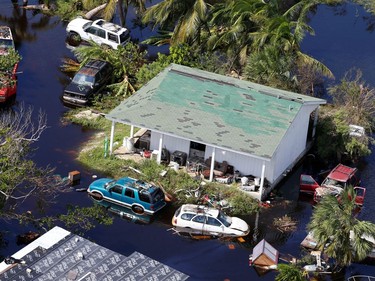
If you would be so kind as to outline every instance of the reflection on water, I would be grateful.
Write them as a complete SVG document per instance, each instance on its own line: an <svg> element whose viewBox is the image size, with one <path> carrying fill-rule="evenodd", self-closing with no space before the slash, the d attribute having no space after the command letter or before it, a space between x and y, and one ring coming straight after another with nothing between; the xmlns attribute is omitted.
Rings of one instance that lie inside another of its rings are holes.
<svg viewBox="0 0 375 281"><path fill-rule="evenodd" d="M274 280L275 273L271 272L261 276L248 266L248 257L255 245L263 238L282 253L300 257L300 244L306 235L306 226L310 218L313 208L310 202L298 199L299 176L305 167L300 167L291 172L282 184L279 195L285 199L285 206L271 201L271 208L262 210L257 225L255 215L244 218L251 227L251 233L241 242L237 240L211 240L197 241L179 236L168 230L172 227L171 219L175 210L174 206L168 206L152 217L139 216L126 209L121 210L111 205L108 211L116 214L113 226L98 225L87 234L102 245L126 255L138 251L189 274L192 280L216 281L221 280ZM57 173L65 175L74 170L78 170L82 173L81 187L88 187L93 172L79 165L75 159L81 144L90 136L91 132L74 125L61 123L61 116L68 110L59 99L67 79L60 72L61 57L73 55L65 45L65 24L53 18L19 8L14 9L10 0L0 0L0 24L9 25L14 30L16 46L23 57L19 68L24 72L19 78L19 91L17 100L34 106L46 112L48 119L48 128L38 143L39 149L33 158L42 166L50 165L57 168ZM304 52L326 63L339 79L344 71L353 66L358 66L363 70L368 81L374 85L375 73L374 33L369 32L368 21L363 20L366 16L361 9L349 5L345 15L334 16L333 8L319 8L311 23L315 30L317 36L307 36L303 43ZM375 189L371 187L375 184L375 156L371 154L362 170L362 183L367 189L365 205L359 217L375 223L375 207L372 203L375 199ZM94 203L84 193L73 192L60 195L58 204L48 208L48 213L65 214L67 204L74 204L82 206L90 206ZM25 233L28 229L14 221L8 224L1 224L1 230L6 232L4 243L9 247L1 248L2 255L14 254L20 248L15 244L16 233ZM273 225L273 220L286 214L299 222L296 231L291 232L282 232ZM132 30L132 38L147 39L153 32L147 29L133 26L131 21L136 15L129 15L128 20ZM353 273L370 273L374 271L374 267L359 264L355 264L347 269L346 275ZM333 276L331 280L345 280L344 276ZM32 5L38 1L28 1ZM155 48L155 52L161 49Z"/></svg>
<svg viewBox="0 0 375 281"><path fill-rule="evenodd" d="M94 199L93 198L94 204L97 204L103 207L108 211L119 216L120 217L126 220L130 221L134 223L148 224L152 222L153 220L153 216L150 216L146 214L141 215L139 214L134 213L131 209L122 207L123 206L116 205L106 201L102 200L103 201L98 201Z"/></svg>

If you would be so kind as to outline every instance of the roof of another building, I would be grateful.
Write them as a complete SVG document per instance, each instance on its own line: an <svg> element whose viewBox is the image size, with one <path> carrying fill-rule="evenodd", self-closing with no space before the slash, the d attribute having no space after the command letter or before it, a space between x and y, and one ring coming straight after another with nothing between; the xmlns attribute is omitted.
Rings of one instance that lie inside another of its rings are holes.
<svg viewBox="0 0 375 281"><path fill-rule="evenodd" d="M9 280L22 280L26 281L30 280L77 280L86 281L93 280L110 281L119 280L186 280L189 276L144 255L137 252L132 253L129 257L124 256L71 233L59 227L56 227L51 230L28 245L12 256L17 262L12 264L0 263L0 280L4 281Z"/></svg>
<svg viewBox="0 0 375 281"><path fill-rule="evenodd" d="M281 140L296 117L303 104L324 104L325 100L276 89L253 83L209 72L174 64L171 64L132 96L128 98L106 116L110 120L150 129L156 131L209 145L256 156L267 159L271 158Z"/></svg>

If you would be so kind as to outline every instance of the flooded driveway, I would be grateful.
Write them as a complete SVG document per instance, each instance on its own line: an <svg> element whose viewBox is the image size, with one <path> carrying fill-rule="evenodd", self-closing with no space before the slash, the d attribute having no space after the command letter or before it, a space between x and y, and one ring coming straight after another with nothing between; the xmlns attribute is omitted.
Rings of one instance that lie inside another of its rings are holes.
<svg viewBox="0 0 375 281"><path fill-rule="evenodd" d="M151 224L139 224L116 216L113 226L98 225L92 230L84 234L85 238L91 239L96 243L127 256L135 250L191 276L190 280L240 280L274 280L275 273L271 272L262 276L248 266L248 257L257 241L264 238L283 254L300 256L300 243L307 234L305 228L312 211L311 205L308 201L298 200L298 180L302 167L298 167L289 177L287 182L283 183L281 189L286 199L275 208L266 209L259 215L259 230L256 234L252 231L243 244L236 241L210 240L199 241L180 236L171 231L170 221L174 211L171 207L163 210ZM65 23L54 17L46 17L40 14L14 8L10 0L0 0L0 24L10 25L15 34L16 47L23 58L18 69L23 72L19 76L17 102L33 106L37 112L40 108L47 113L48 127L37 144L38 148L34 158L39 165L56 167L56 173L64 177L71 171L76 170L80 171L82 176L80 187L88 186L92 179L94 172L83 168L74 160L81 145L94 133L72 124L64 124L61 120L63 114L68 110L61 102L62 90L69 80L59 69L63 57L71 57L72 53L65 45ZM326 63L340 77L343 69L350 68L355 63L367 70L365 76L375 79L373 64L369 65L365 62L375 61L375 54L369 52L368 45L374 46L374 34L366 30L364 24L358 25L361 16L356 17L356 24L351 17L357 11L351 7L347 16L334 16L331 9L320 9L312 21L318 35L307 39L303 47L306 51ZM58 197L58 203L47 208L49 214L66 213L66 204L91 206L92 202L85 192L69 192ZM26 232L31 228L20 226L17 222L1 223L0 230L6 232L5 239L8 244L1 248L1 256L11 255L22 247L15 243L17 234ZM298 220L297 230L291 233L284 233L270 226L275 214L279 216L287 214ZM363 172L363 184L368 187L367 201L371 202L375 197L375 190L371 187L375 184L374 172L375 158L371 155ZM352 38L358 33L364 34L357 41L362 41L355 46L352 39L350 44L341 43L341 48L335 49L329 38L336 36L339 41L341 37ZM353 265L346 270L346 276L355 273L369 274L375 271L375 267L364 265ZM360 218L375 221L375 207L366 202ZM149 31L135 29L131 34L143 39ZM256 216L246 218L253 229L256 221ZM336 33L343 27L349 35ZM21 207L26 211L33 206L26 204ZM353 57L353 48L358 48L355 54L363 57ZM345 280L342 277L334 280Z"/></svg>

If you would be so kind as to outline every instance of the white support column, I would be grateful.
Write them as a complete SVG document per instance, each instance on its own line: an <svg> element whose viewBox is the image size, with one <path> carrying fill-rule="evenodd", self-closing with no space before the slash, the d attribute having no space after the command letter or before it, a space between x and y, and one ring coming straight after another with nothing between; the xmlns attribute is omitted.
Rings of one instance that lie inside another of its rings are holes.
<svg viewBox="0 0 375 281"><path fill-rule="evenodd" d="M263 161L262 167L261 178L259 191L260 193L260 201L262 201L263 190L264 184L265 167L265 162Z"/></svg>
<svg viewBox="0 0 375 281"><path fill-rule="evenodd" d="M211 182L213 181L214 171L215 155L215 147L213 147L211 159L210 172L209 181Z"/></svg>
<svg viewBox="0 0 375 281"><path fill-rule="evenodd" d="M314 121L313 125L312 136L310 137L314 138L315 137L317 122L318 122L319 108L320 107L317 107L314 114Z"/></svg>
<svg viewBox="0 0 375 281"><path fill-rule="evenodd" d="M109 154L112 155L113 149L113 141L114 135L115 125L115 121L112 121L111 130L110 139Z"/></svg>
<svg viewBox="0 0 375 281"><path fill-rule="evenodd" d="M254 230L252 231L254 231L253 236L253 240L255 243L258 239L259 229L258 230L259 218L259 211L257 211L256 216Z"/></svg>
<svg viewBox="0 0 375 281"><path fill-rule="evenodd" d="M133 138L134 136L134 127L135 126L131 125L130 132L130 138Z"/></svg>
<svg viewBox="0 0 375 281"><path fill-rule="evenodd" d="M157 156L157 163L160 164L161 162L162 149L163 145L163 134L160 134L159 144L159 148Z"/></svg>

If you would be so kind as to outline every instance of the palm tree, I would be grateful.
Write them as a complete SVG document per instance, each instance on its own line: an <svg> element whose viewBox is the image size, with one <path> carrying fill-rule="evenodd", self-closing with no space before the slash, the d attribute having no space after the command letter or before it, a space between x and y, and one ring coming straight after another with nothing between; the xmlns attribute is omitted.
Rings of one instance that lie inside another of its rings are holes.
<svg viewBox="0 0 375 281"><path fill-rule="evenodd" d="M285 6L287 2L275 0L266 1L252 0L233 0L228 3L220 5L216 5L213 14L212 23L220 27L221 32L210 32L213 34L209 40L211 46L216 46L221 45L222 49L226 48L233 49L233 46L237 46L237 54L242 65L244 65L250 53L261 52L267 46L271 46L278 50L280 60L284 56L289 56L295 58L295 64L313 66L315 70L319 71L328 77L333 77L332 72L323 64L311 57L301 52L300 48L300 44L307 32L313 33L312 28L306 24L308 13L318 4L330 1L320 0L303 0L291 6Z"/></svg>
<svg viewBox="0 0 375 281"><path fill-rule="evenodd" d="M304 271L296 266L297 265L289 264L279 264L277 268L279 272L278 274L275 278L276 281L306 281L306 275Z"/></svg>
<svg viewBox="0 0 375 281"><path fill-rule="evenodd" d="M333 196L326 196L316 207L314 211L310 222L307 227L309 231L312 231L317 243L318 247L330 257L336 260L338 266L346 266L355 261L362 261L371 251L374 245L364 237L375 237L375 224L367 221L361 221L356 218L354 214L357 207L355 203L355 197L354 189L350 187L342 193L339 199Z"/></svg>
<svg viewBox="0 0 375 281"><path fill-rule="evenodd" d="M174 30L170 41L171 45L183 43L199 42L202 29L208 30L207 21L208 14L210 6L210 1L200 0L165 0L147 9L143 17L142 22L146 24L151 23L154 28L157 26L162 30Z"/></svg>
<svg viewBox="0 0 375 281"><path fill-rule="evenodd" d="M107 86L113 91L116 96L125 97L135 92L133 84L137 72L145 62L146 53L140 51L138 46L130 42L124 46L120 46L116 49L104 48L93 42L88 46L83 46L77 47L74 51L75 55L79 58L81 67L85 63L90 59L101 59L109 62L113 67L114 84ZM77 65L69 59L64 61L63 70L68 72L75 71L77 67Z"/></svg>

